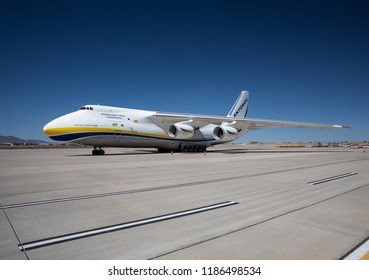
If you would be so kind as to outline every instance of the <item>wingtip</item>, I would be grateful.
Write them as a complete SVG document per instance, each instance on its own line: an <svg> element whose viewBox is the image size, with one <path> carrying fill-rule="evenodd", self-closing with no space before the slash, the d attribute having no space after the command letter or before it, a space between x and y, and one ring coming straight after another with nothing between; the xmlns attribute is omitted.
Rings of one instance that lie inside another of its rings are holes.
<svg viewBox="0 0 369 280"><path fill-rule="evenodd" d="M353 127L342 125L332 125L336 128L347 128L351 129Z"/></svg>

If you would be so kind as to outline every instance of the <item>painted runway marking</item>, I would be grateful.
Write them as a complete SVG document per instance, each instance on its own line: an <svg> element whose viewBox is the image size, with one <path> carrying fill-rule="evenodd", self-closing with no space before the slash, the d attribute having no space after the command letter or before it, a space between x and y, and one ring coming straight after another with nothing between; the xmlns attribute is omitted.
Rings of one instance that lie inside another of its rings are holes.
<svg viewBox="0 0 369 280"><path fill-rule="evenodd" d="M335 180L351 176L356 175L359 173L354 173L350 172L352 173L347 173L326 178L314 181L309 182L306 184L312 185L316 185L324 183Z"/></svg>
<svg viewBox="0 0 369 280"><path fill-rule="evenodd" d="M360 258L360 260L369 260L369 250L365 255Z"/></svg>
<svg viewBox="0 0 369 280"><path fill-rule="evenodd" d="M20 244L18 246L21 251L34 249L55 244L98 235L126 229L145 225L186 216L217 209L237 204L239 202L229 201L219 203L192 209L167 214L129 222L98 228L67 234L49 238Z"/></svg>
<svg viewBox="0 0 369 280"><path fill-rule="evenodd" d="M261 225L274 220L288 215L320 204L334 199L367 187L369 186L369 184L365 184L339 194L335 195L307 205L276 215L256 222L252 224L246 225L242 227L234 229L228 232L208 238L189 244L180 246L181 247L156 256L149 259L150 260L158 259L158 258L169 255L173 253L188 249L189 248L205 243L221 238L232 235L239 232ZM341 259L345 259L344 255Z"/></svg>
<svg viewBox="0 0 369 280"><path fill-rule="evenodd" d="M141 193L153 191L167 190L171 189L198 186L206 184L225 182L250 178L253 178L261 176L270 175L308 169L339 164L359 161L368 160L367 158L363 159L359 159L332 163L307 166L303 167L291 168L280 170L244 175L229 177L214 179L193 182L171 185L154 187L123 191L114 192L106 193L101 193L88 195L68 197L56 198L52 199L35 201L20 203L15 203L6 205L2 205L1 209L6 209L24 207L41 205L46 204L59 203L64 202L81 200L88 199L93 199L107 197L112 196L125 195L137 193Z"/></svg>
<svg viewBox="0 0 369 280"><path fill-rule="evenodd" d="M347 260L369 260L369 237L365 242L361 244L355 249L345 257L342 259Z"/></svg>

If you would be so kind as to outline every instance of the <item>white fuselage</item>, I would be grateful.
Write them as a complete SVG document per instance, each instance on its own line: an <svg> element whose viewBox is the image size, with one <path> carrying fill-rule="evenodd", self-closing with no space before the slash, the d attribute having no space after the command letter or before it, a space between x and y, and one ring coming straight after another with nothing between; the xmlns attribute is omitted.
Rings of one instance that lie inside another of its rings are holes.
<svg viewBox="0 0 369 280"><path fill-rule="evenodd" d="M169 129L174 121L160 119L160 120L151 117L157 113L152 111L139 110L97 105L86 105L79 110L60 117L50 122L44 127L44 131L51 139L59 141L67 141L80 144L98 147L144 147L168 149L181 149L183 146L196 147L200 146L205 148L213 144L218 144L228 142L214 137L213 132L216 125L210 124L194 131L194 134L190 137L176 137L170 134ZM228 141L234 140L234 137Z"/></svg>

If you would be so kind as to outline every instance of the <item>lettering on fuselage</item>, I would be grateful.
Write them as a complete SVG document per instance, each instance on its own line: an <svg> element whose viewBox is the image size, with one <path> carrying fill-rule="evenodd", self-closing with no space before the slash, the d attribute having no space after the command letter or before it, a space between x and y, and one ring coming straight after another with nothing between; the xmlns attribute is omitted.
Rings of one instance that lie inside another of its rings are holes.
<svg viewBox="0 0 369 280"><path fill-rule="evenodd" d="M105 113L101 113L101 115L107 117L105 118L114 119L122 119L126 116L124 115L117 114Z"/></svg>
<svg viewBox="0 0 369 280"><path fill-rule="evenodd" d="M74 126L79 127L98 127L98 125L94 124L80 124L76 123L78 124L74 124Z"/></svg>

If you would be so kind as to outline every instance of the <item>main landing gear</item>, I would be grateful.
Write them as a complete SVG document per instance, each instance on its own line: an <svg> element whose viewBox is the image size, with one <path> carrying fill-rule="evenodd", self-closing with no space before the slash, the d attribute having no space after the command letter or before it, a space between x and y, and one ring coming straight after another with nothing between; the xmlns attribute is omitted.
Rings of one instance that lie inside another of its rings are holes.
<svg viewBox="0 0 369 280"><path fill-rule="evenodd" d="M203 145L191 145L187 146L182 146L181 149L183 152L191 152L198 153L202 152L200 153L206 152L206 150L207 146Z"/></svg>
<svg viewBox="0 0 369 280"><path fill-rule="evenodd" d="M105 153L105 151L100 147L94 147L94 150L92 152L93 155L104 155Z"/></svg>
<svg viewBox="0 0 369 280"><path fill-rule="evenodd" d="M184 152L201 153L205 153L207 148L207 146L205 145L183 145L183 147L181 143L178 147L179 148L172 149L158 148L158 152L161 153L169 153L174 151L175 152Z"/></svg>

